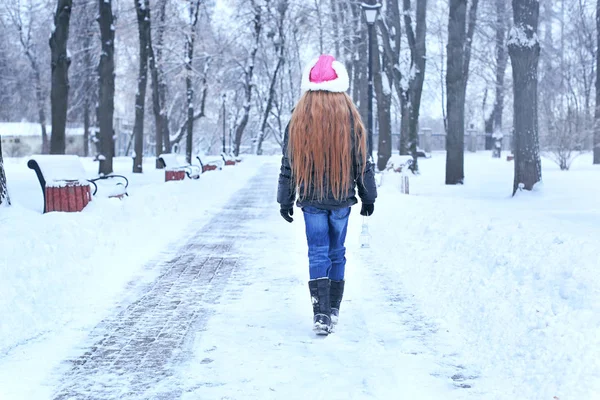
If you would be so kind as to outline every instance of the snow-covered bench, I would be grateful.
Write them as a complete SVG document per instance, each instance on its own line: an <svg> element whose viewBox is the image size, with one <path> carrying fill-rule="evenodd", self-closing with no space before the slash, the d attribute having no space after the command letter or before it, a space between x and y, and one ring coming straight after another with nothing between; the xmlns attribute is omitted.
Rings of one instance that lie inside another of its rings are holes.
<svg viewBox="0 0 600 400"><path fill-rule="evenodd" d="M406 155L399 155L395 154L388 161L386 166L386 170L391 170L397 173L402 173L401 182L401 192L405 194L409 194L409 177L407 171L413 163L413 159L412 156Z"/></svg>
<svg viewBox="0 0 600 400"><path fill-rule="evenodd" d="M231 154L229 154L221 153L221 156L225 165L228 166L232 166L237 164L235 163L238 163L242 161L242 157L238 156L237 157Z"/></svg>
<svg viewBox="0 0 600 400"><path fill-rule="evenodd" d="M224 159L214 156L208 156L202 153L196 156L201 168L202 173L214 170L221 169L224 163Z"/></svg>
<svg viewBox="0 0 600 400"><path fill-rule="evenodd" d="M112 174L91 179L86 179L86 173L79 157L74 155L35 155L28 162L28 167L36 172L44 196L44 213L56 211L71 212L81 212L98 191L99 181L117 180L116 184L102 189L106 196L112 198L121 198L127 195L128 179L121 175Z"/></svg>
<svg viewBox="0 0 600 400"><path fill-rule="evenodd" d="M391 170L395 172L400 173L405 172L407 168L411 166L413 162L413 157L409 155L399 155L395 154L397 155L392 155L388 161L386 166L386 170Z"/></svg>
<svg viewBox="0 0 600 400"><path fill-rule="evenodd" d="M183 180L186 175L191 179L199 179L201 172L200 166L192 165L180 161L179 155L172 153L167 153L165 154L161 154L158 159L165 169L165 181L172 181Z"/></svg>

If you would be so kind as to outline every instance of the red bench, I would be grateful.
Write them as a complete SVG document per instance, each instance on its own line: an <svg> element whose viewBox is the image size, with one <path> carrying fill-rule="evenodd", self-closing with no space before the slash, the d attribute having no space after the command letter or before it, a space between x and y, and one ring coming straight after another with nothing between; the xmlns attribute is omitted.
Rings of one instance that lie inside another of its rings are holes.
<svg viewBox="0 0 600 400"><path fill-rule="evenodd" d="M204 154L200 154L196 156L196 157L201 167L203 173L210 171L217 170L221 170L224 163L221 158L212 156L207 156Z"/></svg>
<svg viewBox="0 0 600 400"><path fill-rule="evenodd" d="M242 158L238 156L228 155L224 153L221 153L221 156L223 160L225 166L233 166L242 161Z"/></svg>
<svg viewBox="0 0 600 400"><path fill-rule="evenodd" d="M197 165L192 165L179 161L179 155L172 153L168 153L166 154L161 154L158 158L165 170L165 181L177 181L184 180L186 175L190 179L199 179L201 171Z"/></svg>
<svg viewBox="0 0 600 400"><path fill-rule="evenodd" d="M38 155L31 158L27 164L29 168L35 171L42 189L44 200L44 213L53 212L81 212L98 191L98 182L105 180L119 180L111 189L107 196L113 198L121 198L127 195L127 188L129 183L126 177L113 174L92 179L87 179L85 171L78 156L64 155Z"/></svg>

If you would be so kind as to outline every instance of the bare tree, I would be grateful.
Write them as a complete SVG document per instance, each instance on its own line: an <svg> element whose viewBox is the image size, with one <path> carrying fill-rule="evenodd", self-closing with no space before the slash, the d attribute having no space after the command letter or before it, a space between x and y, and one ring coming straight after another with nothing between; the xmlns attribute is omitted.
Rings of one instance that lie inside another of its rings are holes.
<svg viewBox="0 0 600 400"><path fill-rule="evenodd" d="M276 19L277 29L277 36L273 35L273 43L275 51L277 55L277 63L272 73L271 78L266 105L264 111L257 144L257 154L261 156L263 142L266 136L266 130L268 125L268 121L272 110L275 99L276 86L279 72L283 66L285 61L284 57L286 44L284 30L285 17L289 4L288 0L280 0L276 7L277 15Z"/></svg>
<svg viewBox="0 0 600 400"><path fill-rule="evenodd" d="M66 127L69 87L68 71L71 61L67 51L67 46L69 35L69 29L72 5L72 0L58 0L56 11L54 17L54 27L50 38L51 58L51 69L52 73L51 84L51 103L52 131L50 145L50 154L64 154L66 146Z"/></svg>
<svg viewBox="0 0 600 400"><path fill-rule="evenodd" d="M411 16L411 0L403 0L404 8L404 18L406 31L411 54L411 63L410 72L408 78L408 90L405 95L406 97L406 114L402 117L408 119L407 127L408 129L408 147L413 159L410 169L414 173L418 172L417 152L418 136L418 125L423 85L425 76L426 56L426 22L427 0L418 0L416 6L416 24L414 29Z"/></svg>
<svg viewBox="0 0 600 400"><path fill-rule="evenodd" d="M84 47L82 59L84 70L84 82L83 93L84 99L83 103L84 135L84 156L88 157L90 153L89 147L90 141L90 133L92 122L92 114L91 110L97 96L98 90L94 91L93 89L97 83L93 78L92 69L93 71L93 64L92 43L94 36L94 34L91 29L91 17L90 22L84 30L83 49ZM86 1L83 5L86 9L91 6ZM90 13L85 13L86 16L93 15Z"/></svg>
<svg viewBox="0 0 600 400"><path fill-rule="evenodd" d="M77 152L81 151L83 155L88 156L90 151L89 147L92 127L95 123L93 108L97 101L97 75L95 71L98 64L100 53L100 41L95 39L98 33L95 21L97 14L97 6L94 1L82 0L73 0L73 6L71 14L69 29L69 50L71 62L69 69L69 87L67 121L74 124L83 124L83 148L72 148Z"/></svg>
<svg viewBox="0 0 600 400"><path fill-rule="evenodd" d="M490 135L494 141L493 146L493 155L496 159L501 157L502 143L503 134L502 129L503 107L504 109L505 73L508 59L508 55L506 45L506 32L508 17L505 0L495 0L496 11L495 42L496 67L495 96L494 105L491 113L485 122L485 132Z"/></svg>
<svg viewBox="0 0 600 400"><path fill-rule="evenodd" d="M400 64L400 59L402 40L402 34L401 17L398 0L386 0L386 11L382 18L379 20L378 24L382 37L384 65L390 85L394 87L398 98L401 104L400 108L403 116L407 115L407 96L404 88L402 84L402 74ZM408 154L407 144L408 124L409 118L402 118L401 133L400 141L398 150L401 155ZM380 153L381 151L384 159L379 160L379 169L383 165L383 161L386 157L387 148L387 144L382 143L381 132L380 133ZM391 128L390 126L389 151L391 157Z"/></svg>
<svg viewBox="0 0 600 400"><path fill-rule="evenodd" d="M235 145L234 154L237 155L240 153L240 147L244 131L248 123L251 105L253 88L254 83L253 81L256 55L259 48L260 38L262 27L262 7L254 0L250 0L253 18L252 27L253 44L245 67L243 73L244 100L242 117L237 125L235 132Z"/></svg>
<svg viewBox="0 0 600 400"><path fill-rule="evenodd" d="M473 0L469 12L469 22L465 31L467 12L467 0L450 0L450 6L448 30L448 48L446 81L447 91L447 137L446 147L447 151L446 166L446 178L445 183L451 185L462 184L464 180L464 137L466 90L468 79L471 54L471 47L476 21L478 0Z"/></svg>
<svg viewBox="0 0 600 400"><path fill-rule="evenodd" d="M113 126L114 110L115 84L115 46L114 42L115 36L114 16L112 6L112 0L98 0L99 8L99 16L98 21L100 28L100 37L102 49L98 68L99 86L99 100L97 110L97 119L99 126L98 149L99 173L105 175L113 172L114 143L114 130Z"/></svg>
<svg viewBox="0 0 600 400"><path fill-rule="evenodd" d="M186 46L185 44L186 54L185 60L186 78L187 120L186 153L186 161L191 164L192 158L193 137L194 117L194 99L195 93L193 83L193 71L194 49L196 38L196 27L199 19L199 15L201 0L189 0L189 31L186 35ZM171 140L167 136L166 140Z"/></svg>
<svg viewBox="0 0 600 400"><path fill-rule="evenodd" d="M135 101L135 119L133 131L135 146L134 144L133 173L143 173L143 151L144 129L145 104L148 76L148 64L151 29L151 17L149 0L134 0L137 15L139 38L139 65L138 88Z"/></svg>
<svg viewBox="0 0 600 400"><path fill-rule="evenodd" d="M545 113L551 113L551 115L546 117L549 124L547 131L543 138L543 142L544 154L558 165L561 170L569 170L574 159L581 155L584 148L587 137L586 122L586 116L584 111L578 110L572 102L567 99L569 103L565 112L561 109L555 110L545 110Z"/></svg>
<svg viewBox="0 0 600 400"><path fill-rule="evenodd" d="M538 114L537 71L540 52L540 46L537 34L539 11L539 0L513 0L513 15L514 25L509 38L508 46L513 72L514 90L514 125L515 147L515 172L513 188L513 196L519 188L527 190L532 190L535 184L541 181L541 162L539 149L538 126Z"/></svg>
<svg viewBox="0 0 600 400"><path fill-rule="evenodd" d="M42 154L47 154L49 151L49 143L46 126L46 97L47 95L42 82L42 75L39 60L39 56L35 48L33 39L34 24L36 20L36 16L39 11L30 1L26 7L22 7L20 3L13 5L5 4L6 10L18 32L19 36L19 40L32 71L35 83L36 104L38 109L38 120L41 126L42 144ZM27 16L23 16L23 11L27 12Z"/></svg>
<svg viewBox="0 0 600 400"><path fill-rule="evenodd" d="M1 136L0 139L0 205L6 204L10 204L10 199L8 193L6 177L4 168L2 152Z"/></svg>
<svg viewBox="0 0 600 400"><path fill-rule="evenodd" d="M390 85L390 68L389 63L385 62L386 57L381 57L377 41L377 35L373 35L372 40L375 42L372 47L374 50L373 59L374 63L374 85L377 102L378 126L378 151L377 166L380 171L385 170L387 163L391 156L392 143L391 142L391 117L392 91Z"/></svg>
<svg viewBox="0 0 600 400"><path fill-rule="evenodd" d="M166 109L167 85L164 75L163 66L163 58L164 36L166 28L166 9L169 0L160 0L157 33L157 43L154 47L151 31L148 38L149 62L152 84L152 105L155 122L155 144L156 166L157 169L163 168L163 164L158 160L158 156L164 152L171 152L169 121Z"/></svg>
<svg viewBox="0 0 600 400"><path fill-rule="evenodd" d="M595 124L593 146L593 164L600 164L600 50L596 54L596 97L595 120ZM597 0L596 11L597 48L600 49L600 0Z"/></svg>

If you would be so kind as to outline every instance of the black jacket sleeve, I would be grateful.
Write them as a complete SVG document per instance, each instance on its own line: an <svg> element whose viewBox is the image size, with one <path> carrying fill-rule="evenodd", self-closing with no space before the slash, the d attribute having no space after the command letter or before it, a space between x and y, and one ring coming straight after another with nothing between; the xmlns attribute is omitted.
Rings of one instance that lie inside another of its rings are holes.
<svg viewBox="0 0 600 400"><path fill-rule="evenodd" d="M281 165L278 183L277 202L282 206L292 208L296 197L295 186L292 179L292 174L289 157L288 156L288 136L289 124L285 132L282 151L283 155Z"/></svg>
<svg viewBox="0 0 600 400"><path fill-rule="evenodd" d="M375 180L373 164L368 159L363 171L363 166L361 161L355 162L356 182L359 197L360 197L363 204L374 204L377 197L377 186Z"/></svg>
<svg viewBox="0 0 600 400"><path fill-rule="evenodd" d="M354 128L354 120L350 112L350 118L352 126L351 130L352 134L353 151L355 178L359 196L363 204L374 204L377 197L377 186L375 181L374 166L367 158L363 172L363 164L362 160L355 151L355 140L356 140Z"/></svg>

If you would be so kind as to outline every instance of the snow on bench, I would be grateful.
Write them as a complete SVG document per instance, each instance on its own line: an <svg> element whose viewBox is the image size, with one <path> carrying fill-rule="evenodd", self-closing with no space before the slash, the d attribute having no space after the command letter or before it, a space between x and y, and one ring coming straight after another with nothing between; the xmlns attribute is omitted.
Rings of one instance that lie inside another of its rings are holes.
<svg viewBox="0 0 600 400"><path fill-rule="evenodd" d="M235 163L240 163L243 159L239 156L234 156L233 154L229 154L221 153L221 156L226 166L232 166L237 164Z"/></svg>
<svg viewBox="0 0 600 400"><path fill-rule="evenodd" d="M413 162L413 157L409 155L399 155L395 154L388 161L386 166L386 170L392 170L399 173L404 172L406 168L410 167Z"/></svg>
<svg viewBox="0 0 600 400"><path fill-rule="evenodd" d="M191 179L199 179L201 170L198 166L189 164L184 162L181 162L178 154L172 153L168 153L164 154L161 154L158 159L162 164L165 169L165 181L174 181L183 180L186 175Z"/></svg>
<svg viewBox="0 0 600 400"><path fill-rule="evenodd" d="M111 174L92 179L87 179L85 171L79 157L74 155L37 155L31 157L27 164L29 168L36 172L44 197L44 213L56 211L69 212L80 212L92 200L92 196L98 192L98 184L99 180L118 179L123 180L110 188L107 197L121 198L127 195L128 180L125 176ZM90 184L94 186L94 191L91 190Z"/></svg>
<svg viewBox="0 0 600 400"><path fill-rule="evenodd" d="M200 152L196 157L200 165L202 172L203 173L214 170L221 169L224 163L224 159L216 156L208 156Z"/></svg>
<svg viewBox="0 0 600 400"><path fill-rule="evenodd" d="M412 156L408 155L399 155L395 154L388 161L386 166L386 170L391 170L398 173L402 173L401 182L401 192L405 194L409 194L409 177L406 173L406 170L412 165L413 161Z"/></svg>

